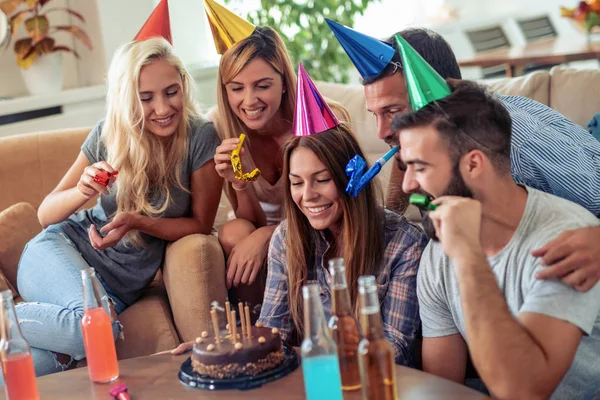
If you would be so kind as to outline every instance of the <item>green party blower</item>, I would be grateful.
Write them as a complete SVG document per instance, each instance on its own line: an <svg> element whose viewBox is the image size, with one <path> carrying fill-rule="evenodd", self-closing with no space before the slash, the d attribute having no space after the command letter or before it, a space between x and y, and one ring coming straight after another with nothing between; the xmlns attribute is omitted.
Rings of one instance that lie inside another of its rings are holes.
<svg viewBox="0 0 600 400"><path fill-rule="evenodd" d="M423 210L434 211L437 207L437 205L431 203L429 197L421 194L414 193L410 195L409 202L409 203L415 205L419 208Z"/></svg>

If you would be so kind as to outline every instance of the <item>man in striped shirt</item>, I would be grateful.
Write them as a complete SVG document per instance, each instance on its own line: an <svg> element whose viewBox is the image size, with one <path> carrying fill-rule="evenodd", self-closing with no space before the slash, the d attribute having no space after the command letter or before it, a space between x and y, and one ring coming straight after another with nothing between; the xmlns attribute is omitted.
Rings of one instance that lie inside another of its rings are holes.
<svg viewBox="0 0 600 400"><path fill-rule="evenodd" d="M600 143L584 129L545 105L524 97L498 95L497 98L508 111L512 119L511 172L515 182L556 195L581 205L598 217L600 213ZM557 278L581 291L588 291L600 278L600 228L595 227L567 231L543 247L533 251L533 256L542 257L542 264L550 267L537 276L541 279ZM402 72L400 56L396 47L396 53L390 63L377 77L363 80L368 110L376 116L378 137L391 145L396 141L390 127L394 116L411 111L405 80ZM450 78L461 79L461 74L455 56L447 42L439 34L423 29L408 29L398 33L445 79ZM387 197L387 207L403 213L407 205L407 196L401 189L405 166L397 162L398 168L393 169ZM387 40L396 46L394 37Z"/></svg>

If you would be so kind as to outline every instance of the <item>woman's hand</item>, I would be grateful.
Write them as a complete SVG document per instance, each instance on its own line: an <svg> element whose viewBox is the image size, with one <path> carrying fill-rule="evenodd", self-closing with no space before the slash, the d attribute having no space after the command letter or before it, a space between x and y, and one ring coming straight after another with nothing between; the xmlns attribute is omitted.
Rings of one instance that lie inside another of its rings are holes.
<svg viewBox="0 0 600 400"><path fill-rule="evenodd" d="M177 348L170 350L163 351L153 354L154 355L160 355L164 354L179 355L183 354L188 351L189 351L193 348L194 342L185 342L180 344Z"/></svg>
<svg viewBox="0 0 600 400"><path fill-rule="evenodd" d="M131 230L135 228L135 224L140 215L130 212L120 212L115 215L112 221L100 229L100 233L106 236L103 237L99 234L95 226L96 225L91 225L88 232L89 238L93 248L99 251L104 250L105 248L114 246Z"/></svg>
<svg viewBox="0 0 600 400"><path fill-rule="evenodd" d="M227 288L237 287L241 284L248 285L254 283L259 271L263 266L266 258L272 231L268 229L259 228L235 246L232 250L227 262L227 269L226 282Z"/></svg>
<svg viewBox="0 0 600 400"><path fill-rule="evenodd" d="M215 167L218 174L223 178L234 184L234 186L240 189L245 187L246 183L235 178L231 161L231 152L236 148L239 143L239 138L234 138L230 139L225 139L217 149L214 157ZM250 172L255 166L254 162L248 151L244 148L242 148L240 154L241 160L245 170Z"/></svg>
<svg viewBox="0 0 600 400"><path fill-rule="evenodd" d="M77 188L85 197L90 198L98 194L102 194L107 195L112 184L115 180L117 176L111 176L109 182L108 186L104 186L94 181L94 177L100 172L105 171L113 173L114 169L106 161L101 161L86 167L76 186Z"/></svg>

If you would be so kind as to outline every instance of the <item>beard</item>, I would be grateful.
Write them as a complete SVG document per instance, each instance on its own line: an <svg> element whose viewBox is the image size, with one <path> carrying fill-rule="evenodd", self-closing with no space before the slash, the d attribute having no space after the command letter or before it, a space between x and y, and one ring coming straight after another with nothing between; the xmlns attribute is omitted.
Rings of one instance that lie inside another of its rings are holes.
<svg viewBox="0 0 600 400"><path fill-rule="evenodd" d="M473 192L467 187L457 166L455 167L453 172L453 177L446 188L440 196L456 196L469 198L473 198ZM435 241L440 241L437 235L432 221L428 215L428 211L422 211L422 222L423 228L428 236ZM422 191L420 193L433 198L429 193Z"/></svg>

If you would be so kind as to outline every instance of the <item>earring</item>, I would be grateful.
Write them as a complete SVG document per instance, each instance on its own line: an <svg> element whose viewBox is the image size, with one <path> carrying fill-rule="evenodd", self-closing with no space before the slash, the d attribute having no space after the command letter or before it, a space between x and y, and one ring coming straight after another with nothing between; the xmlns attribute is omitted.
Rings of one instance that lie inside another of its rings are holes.
<svg viewBox="0 0 600 400"><path fill-rule="evenodd" d="M286 91L285 87L282 91L282 93L285 93Z"/></svg>

